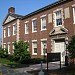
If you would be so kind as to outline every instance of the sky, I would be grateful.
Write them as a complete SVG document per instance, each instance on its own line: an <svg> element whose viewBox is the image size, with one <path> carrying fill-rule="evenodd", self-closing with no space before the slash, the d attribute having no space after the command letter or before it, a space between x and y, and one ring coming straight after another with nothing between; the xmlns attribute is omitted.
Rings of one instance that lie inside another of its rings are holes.
<svg viewBox="0 0 75 75"><path fill-rule="evenodd" d="M0 38L2 38L2 24L5 18L8 13L8 9L11 7L14 7L15 9L15 13L21 15L25 16L26 15L41 8L46 6L54 2L59 1L57 0L0 0Z"/></svg>

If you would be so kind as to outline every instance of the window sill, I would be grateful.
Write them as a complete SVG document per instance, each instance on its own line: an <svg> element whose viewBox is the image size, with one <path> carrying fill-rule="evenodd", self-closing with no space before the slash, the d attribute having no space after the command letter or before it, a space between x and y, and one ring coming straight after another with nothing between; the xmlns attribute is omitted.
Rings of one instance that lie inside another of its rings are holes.
<svg viewBox="0 0 75 75"><path fill-rule="evenodd" d="M46 29L41 29L41 31L44 31L48 29Z"/></svg>
<svg viewBox="0 0 75 75"><path fill-rule="evenodd" d="M33 53L32 55L37 55L37 53Z"/></svg>
<svg viewBox="0 0 75 75"><path fill-rule="evenodd" d="M36 31L32 31L32 33L38 32Z"/></svg>
<svg viewBox="0 0 75 75"><path fill-rule="evenodd" d="M25 33L26 35L30 33Z"/></svg>

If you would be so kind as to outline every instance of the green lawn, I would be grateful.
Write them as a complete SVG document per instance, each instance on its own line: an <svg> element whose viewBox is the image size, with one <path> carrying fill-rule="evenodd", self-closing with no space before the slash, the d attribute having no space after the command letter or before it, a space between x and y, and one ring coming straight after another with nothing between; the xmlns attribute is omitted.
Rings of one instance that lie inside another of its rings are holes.
<svg viewBox="0 0 75 75"><path fill-rule="evenodd" d="M12 65L16 65L19 64L13 61L12 63L10 60L9 60L5 58L0 58L0 62L1 64L7 66Z"/></svg>
<svg viewBox="0 0 75 75"><path fill-rule="evenodd" d="M30 65L26 64L22 64L12 61L9 60L5 58L0 58L0 64L5 65L3 66L8 66L12 68L17 68L24 67L28 67Z"/></svg>

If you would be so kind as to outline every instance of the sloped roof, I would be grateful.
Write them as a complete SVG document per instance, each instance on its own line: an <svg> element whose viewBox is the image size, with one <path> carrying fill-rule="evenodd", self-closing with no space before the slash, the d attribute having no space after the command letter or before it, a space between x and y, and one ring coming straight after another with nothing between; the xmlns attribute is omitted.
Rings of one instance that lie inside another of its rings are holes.
<svg viewBox="0 0 75 75"><path fill-rule="evenodd" d="M70 1L74 1L72 0L58 0L58 1L48 5L40 9L33 12L29 14L24 16L22 19L24 19L34 15L44 11L50 9L54 7L65 3Z"/></svg>
<svg viewBox="0 0 75 75"><path fill-rule="evenodd" d="M5 22L9 15L10 16L14 18L17 19L19 18L20 19L24 16L13 13L8 13L3 22L3 26ZM10 23L12 21L11 19Z"/></svg>

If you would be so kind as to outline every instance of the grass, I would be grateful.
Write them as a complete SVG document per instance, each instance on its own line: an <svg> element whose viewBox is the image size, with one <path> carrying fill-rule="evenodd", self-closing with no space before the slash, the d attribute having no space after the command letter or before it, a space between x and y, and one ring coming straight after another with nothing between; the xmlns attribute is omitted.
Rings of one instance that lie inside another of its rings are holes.
<svg viewBox="0 0 75 75"><path fill-rule="evenodd" d="M0 58L0 63L5 66L8 66L12 68L19 68L23 67L27 67L30 66L26 64L22 64L12 61L11 61L5 58Z"/></svg>

